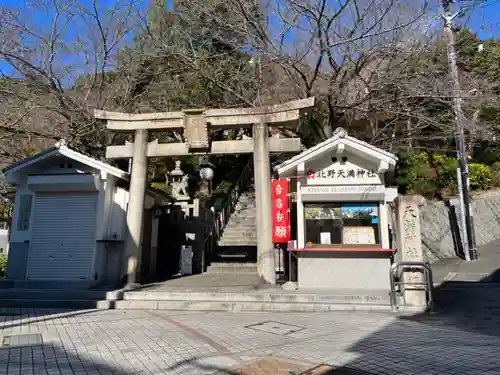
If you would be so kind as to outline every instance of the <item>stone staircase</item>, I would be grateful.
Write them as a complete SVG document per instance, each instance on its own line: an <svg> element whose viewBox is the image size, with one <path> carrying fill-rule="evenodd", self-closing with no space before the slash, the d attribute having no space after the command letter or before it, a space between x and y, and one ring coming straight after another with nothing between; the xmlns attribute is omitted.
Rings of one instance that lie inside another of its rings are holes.
<svg viewBox="0 0 500 375"><path fill-rule="evenodd" d="M380 311L387 312L391 311L388 291L365 291L353 290L327 292L323 291L285 291L275 288L250 291L246 290L241 292L225 291L222 287L220 291L199 291L195 290L187 291L177 291L173 289L169 291L132 291L123 293L123 299L116 301L114 305L114 309L124 309L186 311L214 311L237 312L322 312L345 311Z"/></svg>
<svg viewBox="0 0 500 375"><path fill-rule="evenodd" d="M214 273L257 273L256 260L257 262L257 246L255 193L251 187L240 195L232 213L228 221L218 242L217 255L208 268L207 272Z"/></svg>
<svg viewBox="0 0 500 375"><path fill-rule="evenodd" d="M229 220L221 238L218 243L219 246L227 247L228 246L257 246L256 212L255 201L255 192L251 190L242 193Z"/></svg>

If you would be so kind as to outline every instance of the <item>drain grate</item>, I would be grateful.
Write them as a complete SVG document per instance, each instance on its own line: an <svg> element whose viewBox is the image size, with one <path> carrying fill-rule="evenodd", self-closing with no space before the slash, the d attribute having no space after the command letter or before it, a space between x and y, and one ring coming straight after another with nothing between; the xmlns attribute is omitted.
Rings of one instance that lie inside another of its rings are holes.
<svg viewBox="0 0 500 375"><path fill-rule="evenodd" d="M264 322L258 323L246 326L245 328L261 331L278 335L287 335L301 331L305 329L305 327L298 326L279 322L273 321L266 321Z"/></svg>
<svg viewBox="0 0 500 375"><path fill-rule="evenodd" d="M43 338L42 334L38 333L30 333L26 334L4 335L2 338L1 345L3 347L13 347L26 346L43 345Z"/></svg>

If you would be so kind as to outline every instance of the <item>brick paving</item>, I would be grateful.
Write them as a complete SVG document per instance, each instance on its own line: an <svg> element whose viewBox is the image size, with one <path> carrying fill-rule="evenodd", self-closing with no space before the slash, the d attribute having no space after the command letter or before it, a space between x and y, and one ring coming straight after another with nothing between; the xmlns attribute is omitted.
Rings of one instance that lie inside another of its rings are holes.
<svg viewBox="0 0 500 375"><path fill-rule="evenodd" d="M251 369L257 375L267 375L280 366L296 374L322 364L338 368L345 366L350 369L331 371L326 374L354 374L353 370L362 370L370 374L400 375L464 375L500 375L500 319L497 314L488 317L471 315L468 320L484 319L490 330L475 330L473 325L466 327L456 325L456 321L446 316L438 316L439 325L416 318L412 320L385 313L338 312L334 313L287 314L279 313L232 314L226 313L122 311L116 310L99 311L55 312L38 310L19 316L0 316L1 336L6 336L41 332L44 344L35 343L22 346L0 348L0 375L46 375L51 374L107 375L213 374L248 375ZM23 340L2 340L1 343L17 343ZM261 329L251 329L257 324Z"/></svg>

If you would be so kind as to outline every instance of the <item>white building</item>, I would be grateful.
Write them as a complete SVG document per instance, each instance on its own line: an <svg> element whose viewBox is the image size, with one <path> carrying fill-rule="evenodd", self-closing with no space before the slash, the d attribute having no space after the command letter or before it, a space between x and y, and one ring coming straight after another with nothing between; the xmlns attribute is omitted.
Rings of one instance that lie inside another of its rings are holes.
<svg viewBox="0 0 500 375"><path fill-rule="evenodd" d="M128 199L129 173L70 149L62 142L49 149L11 165L4 169L5 178L8 183L16 186L16 192L12 222L6 279L74 283L78 285L109 284L118 282L125 273L125 258L122 253L124 239L127 234L125 222ZM145 210L150 209L153 205L167 203L167 196L160 192L148 189ZM143 245L151 248L151 233L143 235Z"/></svg>
<svg viewBox="0 0 500 375"><path fill-rule="evenodd" d="M390 242L389 227L388 206L397 196L397 188L390 187L393 179L397 156L348 135L344 129L339 128L331 138L311 148L279 165L275 169L280 178L290 179L290 190L295 196L296 205L292 233L295 233L298 272L297 279L299 288L383 289L389 289L389 279L388 275L391 258L394 252Z"/></svg>

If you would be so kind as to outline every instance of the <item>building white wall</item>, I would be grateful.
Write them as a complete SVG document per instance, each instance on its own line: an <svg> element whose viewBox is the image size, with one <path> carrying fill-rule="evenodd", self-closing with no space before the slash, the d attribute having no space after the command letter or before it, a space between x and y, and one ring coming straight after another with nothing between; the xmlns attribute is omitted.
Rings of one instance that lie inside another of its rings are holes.
<svg viewBox="0 0 500 375"><path fill-rule="evenodd" d="M126 234L126 213L129 196L129 192L123 187L117 186L119 179L112 175L63 157L40 162L23 170L17 177L18 181L13 210L12 226L10 234L10 242L19 245L14 248L26 254L30 245L26 242L31 240L31 231L34 220L36 193L29 188L27 181L29 174L44 175L43 183L56 184L61 181L61 174L66 174L65 180L71 177L67 174L91 173L97 176L97 209L95 221L96 226L94 248L88 250L93 252L93 266L90 275L98 275L98 281L106 281L114 271L114 277L120 277L126 269L125 258L123 254L123 244ZM29 226L28 230L18 230L21 196L30 195L32 200ZM18 272L23 267L22 263L26 261L26 256L14 257ZM157 224L153 223L153 233L151 246L156 249L157 235ZM145 201L145 209L151 208L156 201L148 195ZM74 186L72 190L78 190ZM49 175L53 175L53 180ZM46 190L51 191L50 187Z"/></svg>

